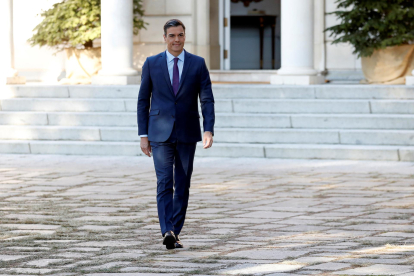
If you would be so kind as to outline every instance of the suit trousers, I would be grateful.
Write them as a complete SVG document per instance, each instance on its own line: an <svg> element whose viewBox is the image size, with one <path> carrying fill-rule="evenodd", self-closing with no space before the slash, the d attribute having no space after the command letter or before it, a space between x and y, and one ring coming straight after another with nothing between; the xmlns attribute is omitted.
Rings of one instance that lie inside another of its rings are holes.
<svg viewBox="0 0 414 276"><path fill-rule="evenodd" d="M176 236L179 234L184 224L186 212L188 204L190 184L193 167L194 156L196 148L196 143L180 143L177 139L175 125L168 140L164 142L150 142L152 149L154 163L157 179L157 205L159 221L162 235L166 232L172 230Z"/></svg>

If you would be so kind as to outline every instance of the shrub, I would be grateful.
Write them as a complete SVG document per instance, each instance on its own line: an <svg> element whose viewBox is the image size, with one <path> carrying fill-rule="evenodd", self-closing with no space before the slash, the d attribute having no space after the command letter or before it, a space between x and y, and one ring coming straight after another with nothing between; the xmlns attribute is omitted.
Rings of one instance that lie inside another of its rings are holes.
<svg viewBox="0 0 414 276"><path fill-rule="evenodd" d="M354 46L354 53L359 56L371 56L375 50L392 46L408 44L414 40L414 1L408 0L336 0L338 10L328 14L334 14L340 19L341 23L324 30L331 32L330 36L335 36L333 44L347 42Z"/></svg>
<svg viewBox="0 0 414 276"><path fill-rule="evenodd" d="M59 51L65 48L85 48L92 47L92 41L101 36L101 0L63 0L62 2L54 4L52 8L46 11L42 11L41 16L45 19L35 27L33 36L28 41L31 46L39 45L40 47L45 46L49 46L55 48ZM141 19L144 12L142 8L142 0L133 0L133 9L134 14L133 23L133 32L136 36L141 28L145 28L146 23Z"/></svg>

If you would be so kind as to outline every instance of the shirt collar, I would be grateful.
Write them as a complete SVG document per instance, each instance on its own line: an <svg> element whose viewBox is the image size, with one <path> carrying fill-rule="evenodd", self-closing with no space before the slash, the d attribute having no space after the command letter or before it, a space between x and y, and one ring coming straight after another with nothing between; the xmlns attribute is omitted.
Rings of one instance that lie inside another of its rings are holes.
<svg viewBox="0 0 414 276"><path fill-rule="evenodd" d="M169 62L171 62L175 57L175 56L168 52L170 51L166 50L167 60ZM183 48L183 50L179 56L178 55L179 61L180 59L183 63L184 61L185 51Z"/></svg>

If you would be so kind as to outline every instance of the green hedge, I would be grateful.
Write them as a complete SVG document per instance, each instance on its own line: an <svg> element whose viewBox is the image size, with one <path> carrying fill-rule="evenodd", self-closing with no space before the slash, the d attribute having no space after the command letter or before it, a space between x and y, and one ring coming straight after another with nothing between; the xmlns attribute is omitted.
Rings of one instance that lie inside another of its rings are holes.
<svg viewBox="0 0 414 276"><path fill-rule="evenodd" d="M375 50L392 46L408 44L414 40L414 0L336 0L338 10L328 14L335 14L340 21L340 24L328 28L324 31L331 32L330 35L334 37L333 44L346 42L354 45L354 53L359 56L371 56Z"/></svg>

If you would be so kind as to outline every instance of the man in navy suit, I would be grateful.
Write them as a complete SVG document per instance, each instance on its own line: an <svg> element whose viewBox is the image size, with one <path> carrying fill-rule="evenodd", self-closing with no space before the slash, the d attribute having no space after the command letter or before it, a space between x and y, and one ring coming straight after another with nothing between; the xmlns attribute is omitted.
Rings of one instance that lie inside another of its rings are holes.
<svg viewBox="0 0 414 276"><path fill-rule="evenodd" d="M150 157L152 152L157 179L157 207L163 242L167 249L182 248L183 244L180 240L179 235L184 223L188 203L190 183L196 146L197 142L202 140L198 107L198 96L200 99L204 130L203 141L204 149L211 148L213 140L215 116L214 109L214 101L209 74L205 61L202 57L191 54L184 50L185 36L185 26L180 20L171 19L164 26L164 39L167 45L167 51L147 58L142 68L141 85L139 92L137 109L138 125L138 133L141 138L140 146L143 152Z"/></svg>

